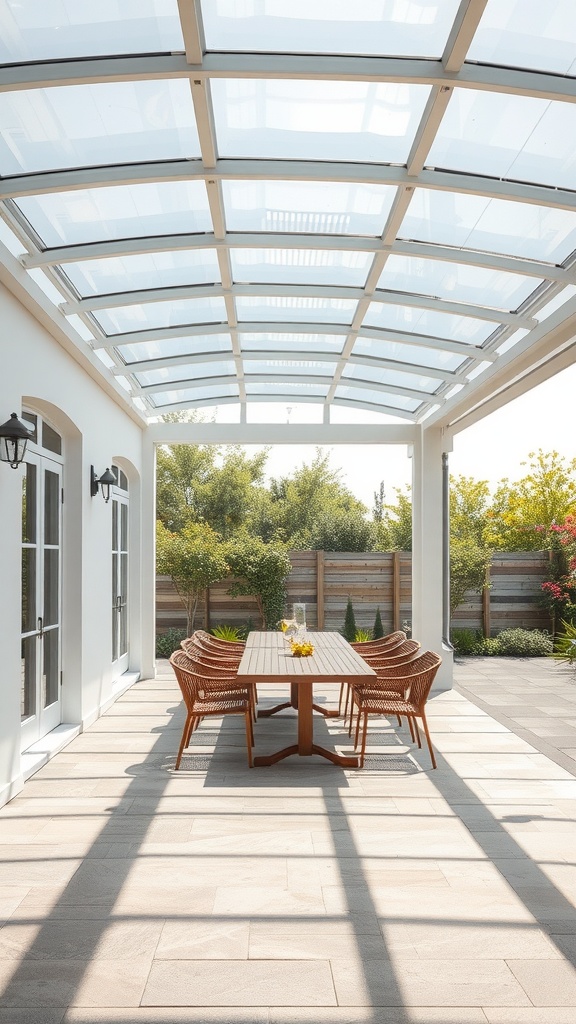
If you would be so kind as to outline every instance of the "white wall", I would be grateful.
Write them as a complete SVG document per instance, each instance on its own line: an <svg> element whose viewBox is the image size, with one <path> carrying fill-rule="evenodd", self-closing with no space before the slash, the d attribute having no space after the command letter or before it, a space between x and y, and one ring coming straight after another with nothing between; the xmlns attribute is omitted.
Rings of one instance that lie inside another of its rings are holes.
<svg viewBox="0 0 576 1024"><path fill-rule="evenodd" d="M92 499L89 487L90 465L100 474L115 461L128 475L130 485L131 605L131 669L139 670L142 596L141 571L141 480L143 430L63 349L18 301L0 285L1 340L0 423L15 411L19 416L24 405L46 417L64 437L63 578L63 720L83 725L95 719L114 694L111 673L111 504L105 504L100 494ZM20 710L21 492L23 469L14 470L2 463L0 467L0 646L3 682L0 688L0 804L18 788L20 776Z"/></svg>

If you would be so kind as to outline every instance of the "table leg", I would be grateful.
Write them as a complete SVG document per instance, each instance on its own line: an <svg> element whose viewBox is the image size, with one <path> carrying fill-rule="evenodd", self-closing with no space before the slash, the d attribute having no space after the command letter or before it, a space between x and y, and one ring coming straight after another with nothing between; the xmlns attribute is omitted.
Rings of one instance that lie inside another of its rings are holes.
<svg viewBox="0 0 576 1024"><path fill-rule="evenodd" d="M268 766L295 754L303 756L319 755L342 767L358 768L359 764L359 759L357 755L348 756L342 755L313 743L313 682L303 682L293 685L291 689L297 689L298 724L298 743L266 756L255 756L254 761L254 766ZM291 702L288 706L293 706Z"/></svg>
<svg viewBox="0 0 576 1024"><path fill-rule="evenodd" d="M291 683L290 688L290 700L276 705L271 708L259 710L258 713L258 718L262 718L269 717L284 709L290 708L298 709L298 684Z"/></svg>

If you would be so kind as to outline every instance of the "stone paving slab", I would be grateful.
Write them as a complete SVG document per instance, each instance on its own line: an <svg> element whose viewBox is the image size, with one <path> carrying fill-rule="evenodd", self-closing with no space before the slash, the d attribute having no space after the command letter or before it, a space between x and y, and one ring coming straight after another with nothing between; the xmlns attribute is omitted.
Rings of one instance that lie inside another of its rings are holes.
<svg viewBox="0 0 576 1024"><path fill-rule="evenodd" d="M433 772L427 751L412 747L407 731L384 721L371 723L365 771L343 770L319 758L293 758L267 769L247 769L242 721L205 722L195 735L178 774L173 769L183 718L177 685L165 663L158 679L135 684L108 712L26 783L21 793L0 811L0 1024L545 1024L574 1024L576 1017L576 748L569 735L576 726L576 674L544 659L468 659L455 667L457 689L432 696L429 719L439 767ZM290 713L256 723L257 753L292 743L297 720ZM314 719L317 741L344 751L352 747L340 720ZM277 690L262 688L260 706L277 701ZM337 686L317 694L329 707L337 698Z"/></svg>

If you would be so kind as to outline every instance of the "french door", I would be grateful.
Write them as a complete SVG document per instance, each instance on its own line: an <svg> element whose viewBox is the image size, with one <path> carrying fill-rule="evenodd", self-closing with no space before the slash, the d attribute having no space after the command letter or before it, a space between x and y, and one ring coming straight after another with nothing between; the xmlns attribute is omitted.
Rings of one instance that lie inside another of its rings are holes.
<svg viewBox="0 0 576 1024"><path fill-rule="evenodd" d="M38 454L30 453L27 457L22 484L22 607L21 706L22 747L23 751L58 725L61 720L61 629L62 465Z"/></svg>
<svg viewBox="0 0 576 1024"><path fill-rule="evenodd" d="M128 495L118 493L113 487L112 494L112 636L112 676L114 681L128 669L129 661L128 633Z"/></svg>

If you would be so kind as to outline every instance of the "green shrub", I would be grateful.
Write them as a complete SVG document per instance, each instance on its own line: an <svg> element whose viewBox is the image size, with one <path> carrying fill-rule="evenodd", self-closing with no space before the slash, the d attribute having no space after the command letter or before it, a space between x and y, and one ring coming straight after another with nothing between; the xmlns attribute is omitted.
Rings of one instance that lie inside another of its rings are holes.
<svg viewBox="0 0 576 1024"><path fill-rule="evenodd" d="M355 635L355 642L364 642L369 641L373 639L373 635L371 631L359 628L357 628Z"/></svg>
<svg viewBox="0 0 576 1024"><path fill-rule="evenodd" d="M501 631L496 638L499 648L499 655L504 656L531 657L546 656L553 652L553 639L548 633L538 630L528 630L516 628Z"/></svg>
<svg viewBox="0 0 576 1024"><path fill-rule="evenodd" d="M173 652L179 648L182 640L186 638L187 634L186 630L172 627L162 634L157 635L156 640L156 656L162 658L169 658Z"/></svg>
<svg viewBox="0 0 576 1024"><path fill-rule="evenodd" d="M376 611L375 620L372 635L374 639L378 639L384 637L384 631L381 618L380 610L379 606Z"/></svg>
<svg viewBox="0 0 576 1024"><path fill-rule="evenodd" d="M462 655L473 655L477 653L476 649L482 638L479 631L468 628L454 628L451 632L451 642L456 653Z"/></svg>
<svg viewBox="0 0 576 1024"><path fill-rule="evenodd" d="M346 640L350 643L355 642L356 632L357 631L356 626L352 602L349 596L346 608L344 624L342 632Z"/></svg>
<svg viewBox="0 0 576 1024"><path fill-rule="evenodd" d="M576 626L569 622L562 620L563 631L556 636L554 643L554 649L552 655L555 659L563 661L571 665L576 661Z"/></svg>
<svg viewBox="0 0 576 1024"><path fill-rule="evenodd" d="M518 628L502 630L497 636L484 638L481 632L463 628L453 630L451 636L452 643L457 654L470 656L506 657L537 657L552 654L553 640L551 636L545 632L538 630L527 630Z"/></svg>
<svg viewBox="0 0 576 1024"><path fill-rule="evenodd" d="M210 630L212 635L217 638L228 641L235 642L244 639L243 635L243 631L239 628L228 625L220 625Z"/></svg>

